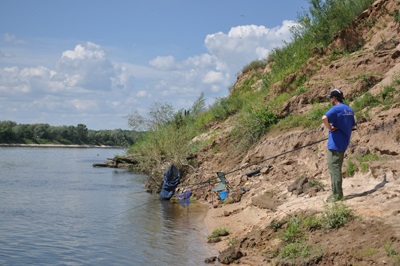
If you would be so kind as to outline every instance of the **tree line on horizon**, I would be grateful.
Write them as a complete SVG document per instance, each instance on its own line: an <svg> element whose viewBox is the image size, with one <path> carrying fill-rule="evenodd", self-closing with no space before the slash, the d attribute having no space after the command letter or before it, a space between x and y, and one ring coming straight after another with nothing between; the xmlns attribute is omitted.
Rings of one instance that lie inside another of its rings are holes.
<svg viewBox="0 0 400 266"><path fill-rule="evenodd" d="M120 129L108 130L90 130L83 124L79 124L76 126L71 125L69 126L52 126L46 123L30 124L18 124L13 121L0 121L0 144L41 144L90 145L101 145L127 147L133 144L138 137L140 133L132 130L124 130Z"/></svg>

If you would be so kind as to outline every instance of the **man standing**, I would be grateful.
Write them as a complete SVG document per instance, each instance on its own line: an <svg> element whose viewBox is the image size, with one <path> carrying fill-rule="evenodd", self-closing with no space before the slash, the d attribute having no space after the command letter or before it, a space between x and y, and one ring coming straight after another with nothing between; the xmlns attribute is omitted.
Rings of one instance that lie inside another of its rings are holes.
<svg viewBox="0 0 400 266"><path fill-rule="evenodd" d="M334 202L343 199L342 180L342 166L345 152L349 145L352 130L356 128L356 124L353 110L347 105L343 103L344 98L342 90L334 89L327 97L331 100L332 107L322 118L323 123L329 131L329 135L327 147L328 147L328 154L327 158L328 168L331 178L332 195L328 197L327 202Z"/></svg>

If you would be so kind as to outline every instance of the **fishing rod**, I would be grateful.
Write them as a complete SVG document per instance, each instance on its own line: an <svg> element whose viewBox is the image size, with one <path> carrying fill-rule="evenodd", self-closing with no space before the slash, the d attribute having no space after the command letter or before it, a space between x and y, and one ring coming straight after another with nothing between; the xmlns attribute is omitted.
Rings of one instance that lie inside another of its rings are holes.
<svg viewBox="0 0 400 266"><path fill-rule="evenodd" d="M314 142L310 143L306 145L298 147L288 151L275 155L259 161L243 167L236 169L233 170L227 173L219 172L221 173L225 176L226 175L248 168L252 166L257 165L268 160L274 159L283 155L302 149L319 143L328 139L329 138L325 138ZM115 218L115 217L131 211L138 208L142 207L148 204L150 202L145 202L145 203L137 205L129 209L117 214L101 220L99 221L101 222L109 220ZM210 184L212 180L216 178L209 178L208 180L191 185L191 187L201 185L201 187L197 187L196 189L202 188ZM251 172L244 174L249 177L250 177L256 174L260 173L261 169L266 168L264 167L273 168L271 167L273 166L269 165L268 166L262 167Z"/></svg>
<svg viewBox="0 0 400 266"><path fill-rule="evenodd" d="M283 155L302 149L319 143L323 141L325 141L329 138L325 138L308 144L303 146L298 147L293 149L267 158L257 162L247 165L237 169L233 170L229 172L225 173L221 172L225 175L231 174L233 173L250 167L255 165L259 165L259 164L264 162L268 160L274 159ZM264 167L272 168L271 164L267 166L263 167L248 173L244 175L250 177L256 174L260 173L261 169L266 168Z"/></svg>
<svg viewBox="0 0 400 266"><path fill-rule="evenodd" d="M217 177L213 177L198 183L182 186L183 187L187 190L188 189L193 190L197 190L214 184L219 183L219 178Z"/></svg>
<svg viewBox="0 0 400 266"><path fill-rule="evenodd" d="M308 144L303 146L298 147L296 148L282 153L265 159L260 161L243 167L229 172L225 174L225 175L250 167L254 165L257 165L263 162L268 160L277 158L278 157L286 154L292 152L320 143L320 142L328 140L328 136L327 138L322 139ZM244 174L249 177L250 177L256 174L260 173L261 169L266 168L264 167L272 168L272 166L271 165L267 165L269 166L262 167L251 172ZM357 131L357 126L356 128L352 128L352 131Z"/></svg>
<svg viewBox="0 0 400 266"><path fill-rule="evenodd" d="M221 175L224 177L229 174L248 168L255 165L258 165L268 160L274 159L283 155L302 149L319 143L328 139L329 138L325 138L308 144L303 146L298 147L293 149L267 158L262 160L242 167L231 171L226 173L222 172L217 172L217 176ZM186 189L191 188L191 190L196 190L208 186L212 183L217 183L220 178L218 177L212 177L214 178L210 178L205 181L185 186ZM267 168L272 168L272 165L269 165L262 167L251 172L244 174L249 177L250 177L259 173L264 168L269 167Z"/></svg>

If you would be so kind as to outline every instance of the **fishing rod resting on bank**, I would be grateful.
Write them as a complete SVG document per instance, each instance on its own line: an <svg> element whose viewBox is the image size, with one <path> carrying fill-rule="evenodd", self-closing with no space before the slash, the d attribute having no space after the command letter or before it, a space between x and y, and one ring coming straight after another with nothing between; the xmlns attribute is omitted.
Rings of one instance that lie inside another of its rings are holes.
<svg viewBox="0 0 400 266"><path fill-rule="evenodd" d="M221 177L225 179L225 176L236 172L250 167L256 165L258 165L268 160L271 160L286 154L305 148L319 143L323 141L325 141L329 138L325 138L308 144L303 146L298 147L288 151L275 155L259 161L230 171L226 173L222 172L217 172L217 177L213 177L208 179L208 180L187 186L184 188L192 188L192 190L196 190L208 186L212 183L218 183L218 181ZM271 164L266 166L265 166L245 174L248 178L255 175L259 173L264 168L269 167L267 168L272 168Z"/></svg>
<svg viewBox="0 0 400 266"><path fill-rule="evenodd" d="M274 159L283 155L302 149L319 143L323 141L325 141L329 138L325 138L308 144L303 146L298 147L288 151L272 156L257 162L247 165L237 169L235 169L226 173L220 172L217 173L218 176L218 173L225 175L231 174L238 171L248 168L255 165L258 165L268 160ZM250 177L259 173L260 173L261 169L262 169L266 167L270 168L273 166L269 165L268 166L262 167L251 172L244 174L249 177Z"/></svg>

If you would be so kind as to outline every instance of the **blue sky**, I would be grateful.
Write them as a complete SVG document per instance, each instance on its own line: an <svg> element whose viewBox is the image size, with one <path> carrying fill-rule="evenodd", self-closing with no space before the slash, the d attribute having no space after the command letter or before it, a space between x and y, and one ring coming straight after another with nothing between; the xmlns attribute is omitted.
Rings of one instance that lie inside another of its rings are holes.
<svg viewBox="0 0 400 266"><path fill-rule="evenodd" d="M278 1L258 0L251 1L225 0L157 0L135 1L123 0L107 1L101 0L69 1L40 0L1 0L0 5L0 121L11 120L20 123L47 123L55 126L85 124L90 129L129 129L126 116L135 111L146 114L150 105L156 102L169 103L177 110L190 107L203 91L208 105L212 104L216 98L227 96L242 68L253 60L265 58L272 49L282 45L283 40L290 41L290 27L294 25L299 14L308 8L308 0L282 0Z"/></svg>

